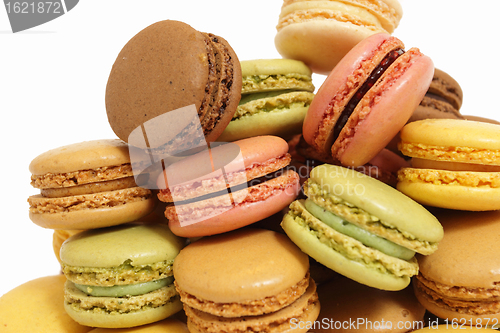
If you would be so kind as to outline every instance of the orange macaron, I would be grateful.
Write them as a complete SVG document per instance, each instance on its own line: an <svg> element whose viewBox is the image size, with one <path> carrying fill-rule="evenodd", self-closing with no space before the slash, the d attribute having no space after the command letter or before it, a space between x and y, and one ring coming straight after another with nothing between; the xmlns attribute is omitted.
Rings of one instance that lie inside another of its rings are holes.
<svg viewBox="0 0 500 333"><path fill-rule="evenodd" d="M159 177L157 184L160 189L158 196L161 201L170 203L165 212L170 228L174 234L184 237L197 237L217 234L240 228L268 217L287 207L297 196L300 188L299 175L293 170L286 169L291 159L286 141L276 136L259 136L219 145L211 149L197 153L167 167Z"/></svg>

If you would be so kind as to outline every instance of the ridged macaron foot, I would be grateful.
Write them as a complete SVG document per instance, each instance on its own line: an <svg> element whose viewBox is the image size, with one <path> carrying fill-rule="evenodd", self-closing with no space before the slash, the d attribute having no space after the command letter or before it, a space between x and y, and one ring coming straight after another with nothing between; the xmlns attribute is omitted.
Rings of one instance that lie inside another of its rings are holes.
<svg viewBox="0 0 500 333"><path fill-rule="evenodd" d="M384 148L406 123L424 96L431 82L434 70L433 61L414 47L404 52L404 44L398 39L385 34L377 34L367 38L355 46L332 71L319 89L310 106L303 125L303 134L305 141L319 151L330 154L344 165L355 167L365 164Z"/></svg>
<svg viewBox="0 0 500 333"><path fill-rule="evenodd" d="M338 331L356 333L356 332L399 333L413 332L413 329L423 328L424 324L428 324L424 320L425 309L417 300L410 286L400 291L386 291L368 287L346 278L340 278L318 286L318 293L321 305L321 310L318 319L321 325L314 329L314 332L334 332Z"/></svg>
<svg viewBox="0 0 500 333"><path fill-rule="evenodd" d="M81 142L53 149L41 154L31 161L29 168L31 175L31 185L42 192L38 195L32 195L27 199L30 205L29 216L34 223L45 228L72 230L80 230L104 227L130 222L142 218L153 211L157 202L149 189L141 188L136 185L129 155L128 145L120 139L106 139Z"/></svg>
<svg viewBox="0 0 500 333"><path fill-rule="evenodd" d="M436 214L443 226L445 235L439 246L438 250L429 256L417 258L420 266L420 271L414 282L415 293L421 304L431 313L451 323L464 323L464 328L471 325L484 328L488 325L500 329L500 265L498 258L500 247L497 239L500 231L500 211L482 212L467 212L443 210Z"/></svg>
<svg viewBox="0 0 500 333"><path fill-rule="evenodd" d="M67 279L61 274L57 275L42 277L27 282L9 291L0 297L0 328L3 333L42 332L61 333L84 333L88 332L93 328L76 323L65 311L64 306L64 285Z"/></svg>
<svg viewBox="0 0 500 333"><path fill-rule="evenodd" d="M425 205L451 209L476 211L495 210L500 209L500 125L474 121L451 119L428 119L410 123L403 128L400 134L401 139L399 145L401 153L412 158L412 168L403 168L399 171L397 188L401 191L415 200Z"/></svg>
<svg viewBox="0 0 500 333"><path fill-rule="evenodd" d="M274 136L258 136L218 145L213 148L188 157L167 167L158 179L159 199L170 204L164 212L173 233L182 237L195 237L212 235L240 228L268 217L287 207L296 197L300 189L299 176L294 170L286 170L291 159L288 153L288 143L281 138Z"/></svg>
<svg viewBox="0 0 500 333"><path fill-rule="evenodd" d="M310 177L303 187L307 199L294 201L282 222L282 227L293 242L317 261L339 273L360 283L383 290L402 290L410 283L410 278L418 273L418 265L414 256L415 252L425 254L433 253L443 236L443 230L437 219L422 206L388 185L354 170L325 164L314 168L310 173Z"/></svg>
<svg viewBox="0 0 500 333"><path fill-rule="evenodd" d="M118 226L84 231L71 237L63 243L60 252L63 273L68 280L65 285L64 307L71 318L85 326L111 328L120 328L140 326L164 319L179 311L182 307L173 283L173 273L172 269L175 258L184 245L185 241L171 233L167 226L159 224L129 224Z"/></svg>
<svg viewBox="0 0 500 333"><path fill-rule="evenodd" d="M300 60L306 63L314 72L327 75L352 48L364 39L376 33L392 33L398 25L403 13L400 3L396 0L368 1L363 0L329 1L284 0L279 18L275 40L276 49L285 58Z"/></svg>
<svg viewBox="0 0 500 333"><path fill-rule="evenodd" d="M301 61L286 59L258 59L241 61L242 77L242 97L237 109L231 121L217 141L233 141L260 135L276 135L287 139L296 134L301 134L303 120L314 95L315 88L312 82L312 71Z"/></svg>
<svg viewBox="0 0 500 333"><path fill-rule="evenodd" d="M262 331L273 333L292 331L293 319L305 322L315 320L319 312L319 304L314 281L309 276L309 258L283 234L268 230L246 228L214 236L205 237L185 247L180 253L174 263L175 285L181 297L188 320L188 326L191 332L239 332ZM292 332L306 332L308 329L297 329Z"/></svg>
<svg viewBox="0 0 500 333"><path fill-rule="evenodd" d="M135 146L142 148L160 148L177 151L193 148L201 140L211 142L216 140L230 121L237 107L241 92L241 69L237 55L226 40L213 34L200 32L185 23L171 20L166 20L152 24L141 31L127 42L118 55L111 69L106 88L106 110L110 126L119 138ZM192 107L198 117L187 114L184 107ZM200 137L199 128L203 131Z"/></svg>

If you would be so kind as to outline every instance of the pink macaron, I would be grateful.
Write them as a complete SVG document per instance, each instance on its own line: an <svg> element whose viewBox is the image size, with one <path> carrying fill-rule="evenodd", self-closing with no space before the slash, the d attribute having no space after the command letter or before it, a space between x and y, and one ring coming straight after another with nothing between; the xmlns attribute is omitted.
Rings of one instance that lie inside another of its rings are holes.
<svg viewBox="0 0 500 333"><path fill-rule="evenodd" d="M434 71L433 60L422 54L416 47L404 52L404 44L398 39L387 34L377 34L367 38L355 46L338 64L331 72L318 91L310 106L303 124L303 134L305 141L319 151L330 154L344 165L356 167L365 164L377 155L403 127L423 98L431 83Z"/></svg>
<svg viewBox="0 0 500 333"><path fill-rule="evenodd" d="M286 208L297 196L300 190L299 175L293 170L287 168L291 159L286 141L276 136L258 136L229 143L221 144L185 158L178 162L166 167L164 171L159 177L157 183L159 189L158 198L162 201L169 203L165 211L171 231L180 237L197 237L218 234L237 229L266 218Z"/></svg>

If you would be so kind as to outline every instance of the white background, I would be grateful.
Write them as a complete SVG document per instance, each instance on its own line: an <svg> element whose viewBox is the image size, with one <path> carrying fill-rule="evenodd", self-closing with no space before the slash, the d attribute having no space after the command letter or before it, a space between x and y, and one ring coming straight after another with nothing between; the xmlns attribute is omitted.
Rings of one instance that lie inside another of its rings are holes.
<svg viewBox="0 0 500 333"><path fill-rule="evenodd" d="M232 45L241 60L280 57L273 44L282 0L263 0L241 1L237 0L185 1L150 0L137 1L125 0L84 0L64 16L24 32L12 34L4 6L0 6L0 72L1 150L0 213L0 295L30 279L59 273L59 266L52 251L52 231L37 226L28 219L28 196L39 192L30 185L29 163L33 158L47 150L68 144L89 140L115 137L107 121L104 103L105 88L110 69L118 53L128 40L145 27L160 20L173 19L186 22L198 30L222 36ZM499 108L494 102L499 94L500 69L496 62L500 49L495 37L498 33L498 17L495 0L479 0L473 3L461 0L400 0L404 11L400 25L393 34L406 43L406 48L416 46L432 58L436 66L452 75L461 85L464 91L463 114L476 115L500 120ZM315 85L319 88L325 76L314 76Z"/></svg>

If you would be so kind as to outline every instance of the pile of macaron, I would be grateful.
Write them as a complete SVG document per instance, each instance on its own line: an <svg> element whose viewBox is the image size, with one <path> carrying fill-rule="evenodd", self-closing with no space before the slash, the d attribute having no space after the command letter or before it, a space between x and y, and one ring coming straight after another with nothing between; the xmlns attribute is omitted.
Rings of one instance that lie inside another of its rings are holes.
<svg viewBox="0 0 500 333"><path fill-rule="evenodd" d="M406 332L463 328L487 331L500 327L500 122L461 114L462 90L452 76L434 67L432 60L417 48L406 49L402 41L391 35L403 16L398 0L366 1L362 0L330 1L284 0L274 43L283 59L241 60L223 37L195 30L183 22L167 20L154 23L132 37L117 56L107 82L105 100L108 121L117 138L80 142L52 149L34 158L29 166L32 186L41 192L28 198L30 220L38 226L54 230L53 251L62 268L60 274L33 280L14 289L0 298L0 332L65 332L161 332L327 332L331 331ZM27 299L44 305L35 314L25 315ZM312 81L312 73L326 75L318 90Z"/></svg>

